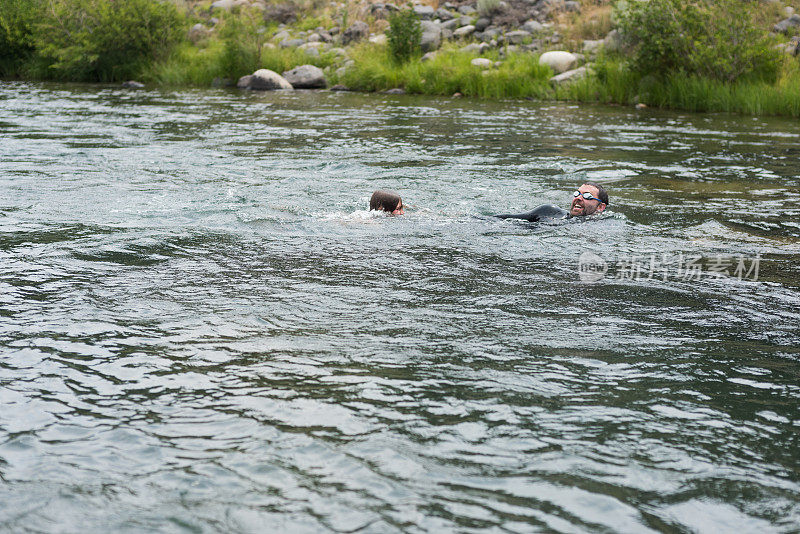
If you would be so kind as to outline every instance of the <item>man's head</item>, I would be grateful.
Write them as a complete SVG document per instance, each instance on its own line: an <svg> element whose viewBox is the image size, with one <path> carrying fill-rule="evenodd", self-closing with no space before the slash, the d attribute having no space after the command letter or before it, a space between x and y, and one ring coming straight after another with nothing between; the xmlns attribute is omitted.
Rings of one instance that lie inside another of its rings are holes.
<svg viewBox="0 0 800 534"><path fill-rule="evenodd" d="M587 182L580 186L576 192L571 205L570 216L586 216L601 212L608 206L608 195L605 189L600 185L593 182Z"/></svg>

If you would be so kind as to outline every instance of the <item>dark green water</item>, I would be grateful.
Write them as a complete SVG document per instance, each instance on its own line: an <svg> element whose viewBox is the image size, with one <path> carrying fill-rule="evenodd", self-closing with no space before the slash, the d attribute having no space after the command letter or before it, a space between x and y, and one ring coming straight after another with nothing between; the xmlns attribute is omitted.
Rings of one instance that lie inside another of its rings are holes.
<svg viewBox="0 0 800 534"><path fill-rule="evenodd" d="M257 94L218 91L132 92L103 87L0 83L0 532L798 532L800 523L800 122L780 119L688 114L515 101L497 102L329 93ZM524 211L545 202L567 206L574 188L589 179L608 185L610 212L597 220L533 226L485 217L494 212ZM365 211L369 195L375 188L397 189L409 207L405 217L376 217ZM608 269L600 282L582 283L578 260L585 252Z"/></svg>

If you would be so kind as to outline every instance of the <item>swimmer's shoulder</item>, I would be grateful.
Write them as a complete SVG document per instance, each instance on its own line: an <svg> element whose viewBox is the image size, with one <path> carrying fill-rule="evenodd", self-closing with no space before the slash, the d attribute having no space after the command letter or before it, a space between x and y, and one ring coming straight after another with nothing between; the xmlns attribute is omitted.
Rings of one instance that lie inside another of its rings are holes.
<svg viewBox="0 0 800 534"><path fill-rule="evenodd" d="M501 214L495 215L496 218L505 219L513 219L524 220L530 222L535 222L545 220L551 220L567 218L569 217L569 213L562 208L551 204L546 204L537 207L534 209L528 212L516 214Z"/></svg>

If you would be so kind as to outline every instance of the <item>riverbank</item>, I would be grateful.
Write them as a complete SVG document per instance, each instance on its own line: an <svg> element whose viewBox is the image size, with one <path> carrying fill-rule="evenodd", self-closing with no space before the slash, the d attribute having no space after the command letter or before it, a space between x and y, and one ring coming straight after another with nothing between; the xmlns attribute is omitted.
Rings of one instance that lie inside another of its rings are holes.
<svg viewBox="0 0 800 534"><path fill-rule="evenodd" d="M319 69L315 80L294 87L323 87L372 92L388 91L448 96L566 100L699 111L719 111L800 117L800 19L792 2L762 2L757 11L738 0L726 0L715 8L689 10L676 0L650 1L651 11L613 6L605 0L579 2L497 0L410 6L415 28L405 30L398 22L404 6L383 3L267 4L259 0L218 0L213 3L164 4L147 0L134 0L119 8L105 0L25 0L1 8L0 71L5 78L77 81L122 81L130 79L162 86L234 86L244 77L264 68L284 75L298 66L311 65ZM659 19L667 14L686 27L676 28ZM408 48L398 57L398 42ZM686 35L684 43L673 35Z"/></svg>

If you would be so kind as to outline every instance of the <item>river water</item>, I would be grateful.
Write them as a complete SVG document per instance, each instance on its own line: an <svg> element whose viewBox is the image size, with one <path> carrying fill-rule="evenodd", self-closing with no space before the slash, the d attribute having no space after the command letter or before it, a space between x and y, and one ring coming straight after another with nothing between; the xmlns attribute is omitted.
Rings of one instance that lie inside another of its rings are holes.
<svg viewBox="0 0 800 534"><path fill-rule="evenodd" d="M0 532L798 532L800 523L800 123L790 120L519 101L493 101L319 92L243 93L223 90L129 91L103 86L1 83L0 96ZM538 225L493 219L491 213L524 211L544 202L567 206L576 187L588 180L606 184L611 206L601 217ZM376 216L365 210L372 190L399 190L408 208L403 217Z"/></svg>

